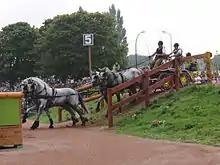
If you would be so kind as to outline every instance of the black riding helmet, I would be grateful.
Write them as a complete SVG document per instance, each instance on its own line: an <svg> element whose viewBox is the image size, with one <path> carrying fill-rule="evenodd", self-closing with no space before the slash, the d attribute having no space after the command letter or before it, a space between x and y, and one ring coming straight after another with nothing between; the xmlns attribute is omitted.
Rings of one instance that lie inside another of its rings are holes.
<svg viewBox="0 0 220 165"><path fill-rule="evenodd" d="M159 41L158 44L159 45L163 45L163 41Z"/></svg>
<svg viewBox="0 0 220 165"><path fill-rule="evenodd" d="M175 42L174 47L179 47L179 45L180 44L176 43Z"/></svg>
<svg viewBox="0 0 220 165"><path fill-rule="evenodd" d="M187 56L191 56L191 53L189 52L185 55Z"/></svg>

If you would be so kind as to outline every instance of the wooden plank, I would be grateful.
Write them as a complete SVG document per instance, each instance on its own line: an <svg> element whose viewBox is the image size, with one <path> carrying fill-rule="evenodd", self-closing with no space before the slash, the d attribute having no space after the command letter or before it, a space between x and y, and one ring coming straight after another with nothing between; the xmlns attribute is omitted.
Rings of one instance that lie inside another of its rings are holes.
<svg viewBox="0 0 220 165"><path fill-rule="evenodd" d="M112 88L111 89L113 94L117 92L130 86L136 83L141 81L143 76L141 75L131 80L118 85Z"/></svg>
<svg viewBox="0 0 220 165"><path fill-rule="evenodd" d="M184 62L185 62L198 59L210 57L212 55L209 53L203 53L205 54L201 54L192 56L184 57L181 59L183 63Z"/></svg>
<svg viewBox="0 0 220 165"><path fill-rule="evenodd" d="M134 94L129 97L124 99L119 102L117 102L117 103L112 105L112 110L113 110L120 107L121 106L122 106L127 103L135 99L135 98L139 98L144 94L144 90L143 90L139 91L139 92Z"/></svg>
<svg viewBox="0 0 220 165"><path fill-rule="evenodd" d="M80 87L76 88L75 90L78 92L92 88L92 84L90 84Z"/></svg>
<svg viewBox="0 0 220 165"><path fill-rule="evenodd" d="M10 126L6 126L4 127L0 127L0 146L15 145L21 145L23 144L22 133L22 128L21 130L20 126L14 126L8 127Z"/></svg>
<svg viewBox="0 0 220 165"><path fill-rule="evenodd" d="M95 100L101 97L101 94L97 94L99 95L95 95L87 98L82 99L85 101L83 102L87 102Z"/></svg>
<svg viewBox="0 0 220 165"><path fill-rule="evenodd" d="M22 98L24 94L21 92L0 92L0 98Z"/></svg>
<svg viewBox="0 0 220 165"><path fill-rule="evenodd" d="M151 92L150 93L154 90L160 87L165 83L168 81L172 81L173 79L173 75L169 75L171 76L168 76L165 78L157 82L149 87L149 89Z"/></svg>
<svg viewBox="0 0 220 165"><path fill-rule="evenodd" d="M161 65L158 67L154 69L153 70L145 72L146 75L147 73L148 72L148 76L151 76L159 72L160 72L160 70L166 69L172 66L174 62L173 60L172 60L168 62L162 65Z"/></svg>

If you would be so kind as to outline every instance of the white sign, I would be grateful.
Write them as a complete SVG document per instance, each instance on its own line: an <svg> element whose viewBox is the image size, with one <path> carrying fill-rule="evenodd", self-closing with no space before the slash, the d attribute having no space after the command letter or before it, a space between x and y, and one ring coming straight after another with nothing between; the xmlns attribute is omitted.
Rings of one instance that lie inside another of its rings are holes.
<svg viewBox="0 0 220 165"><path fill-rule="evenodd" d="M94 38L93 34L83 34L83 46L90 46L94 45Z"/></svg>

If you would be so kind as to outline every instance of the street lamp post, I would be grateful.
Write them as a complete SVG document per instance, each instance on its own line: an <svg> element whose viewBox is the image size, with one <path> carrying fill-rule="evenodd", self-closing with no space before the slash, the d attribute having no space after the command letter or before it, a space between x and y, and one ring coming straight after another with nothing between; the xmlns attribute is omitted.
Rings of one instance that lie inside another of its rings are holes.
<svg viewBox="0 0 220 165"><path fill-rule="evenodd" d="M146 32L144 31L140 31L142 32L139 32L136 38L135 43L135 63L136 69L138 64L137 61L137 41L140 35Z"/></svg>
<svg viewBox="0 0 220 165"><path fill-rule="evenodd" d="M165 31L161 31L163 32L161 33L168 34L170 38L170 47L172 53L172 37L171 33Z"/></svg>

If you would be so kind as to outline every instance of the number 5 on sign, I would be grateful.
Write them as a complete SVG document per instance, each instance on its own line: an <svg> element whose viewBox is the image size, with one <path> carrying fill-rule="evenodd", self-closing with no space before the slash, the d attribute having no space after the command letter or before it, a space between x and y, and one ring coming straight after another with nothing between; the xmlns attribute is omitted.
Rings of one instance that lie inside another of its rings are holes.
<svg viewBox="0 0 220 165"><path fill-rule="evenodd" d="M93 34L83 34L83 46L90 46L94 45L94 38Z"/></svg>

